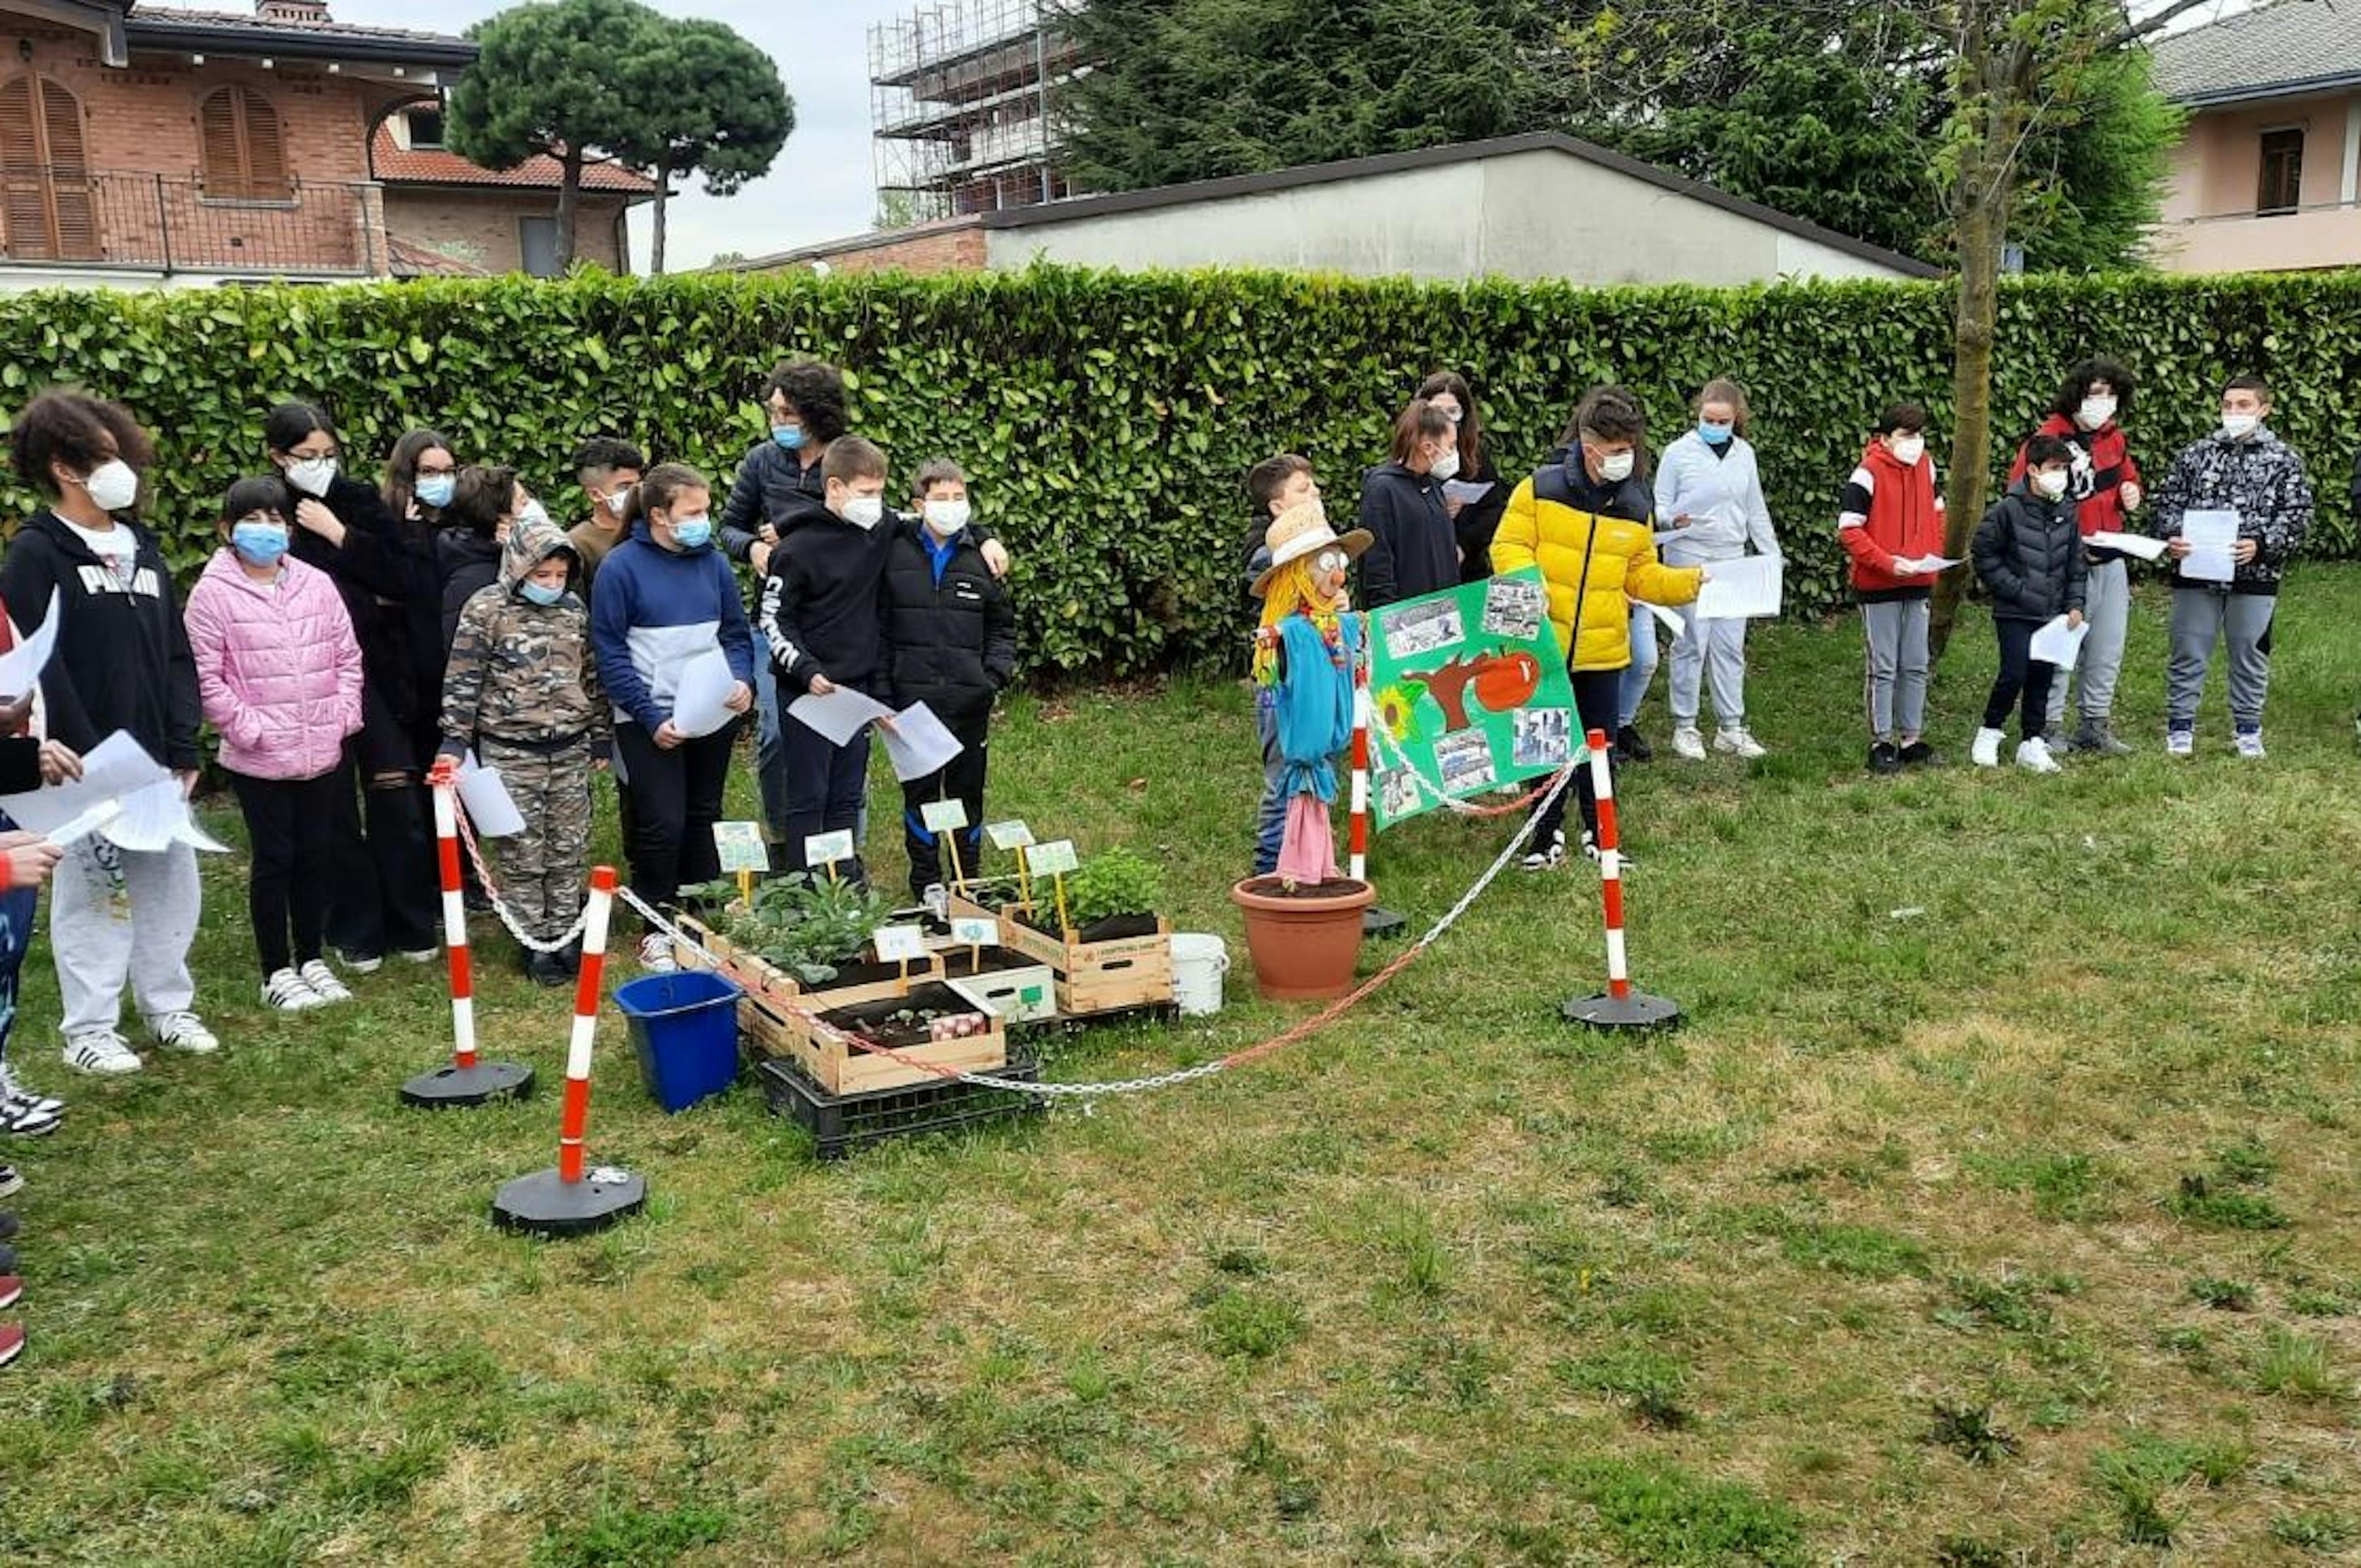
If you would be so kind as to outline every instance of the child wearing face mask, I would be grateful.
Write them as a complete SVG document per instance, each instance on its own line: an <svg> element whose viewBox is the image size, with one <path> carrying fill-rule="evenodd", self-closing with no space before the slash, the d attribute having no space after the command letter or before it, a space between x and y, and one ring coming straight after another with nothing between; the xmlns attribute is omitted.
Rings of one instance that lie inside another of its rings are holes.
<svg viewBox="0 0 2361 1568"><path fill-rule="evenodd" d="M348 1001L352 995L324 960L323 945L331 877L332 832L344 741L362 728L363 659L343 598L330 576L290 555L291 521L281 510L287 489L278 479L251 478L234 484L224 501L221 529L227 543L213 556L190 595L185 621L203 710L221 738L220 760L237 798L250 837L249 908L262 972L261 1003L280 1012L299 1012Z"/></svg>
<svg viewBox="0 0 2361 1568"><path fill-rule="evenodd" d="M1364 477L1357 523L1374 541L1359 561L1362 602L1368 610L1458 586L1461 579L1460 548L1443 486L1460 472L1458 430L1443 408L1423 400L1409 403L1394 422L1391 460L1368 470Z"/></svg>
<svg viewBox="0 0 2361 1568"><path fill-rule="evenodd" d="M514 521L531 511L547 519L511 468L471 465L458 471L434 541L440 590L442 646L445 663L465 605L479 591L497 583L500 573L503 548Z"/></svg>
<svg viewBox="0 0 2361 1568"><path fill-rule="evenodd" d="M1841 493L1838 539L1851 559L1850 580L1861 609L1867 650L1866 696L1872 742L1866 766L1872 773L1889 776L1907 766L1936 766L1940 757L1923 737L1928 674L1928 633L1931 593L1938 573L1925 563L1942 558L1946 510L1925 440L1927 411L1916 403L1895 403L1882 411L1862 457Z"/></svg>
<svg viewBox="0 0 2361 1568"><path fill-rule="evenodd" d="M871 741L866 728L840 747L785 710L802 695L824 696L840 687L877 696L888 679L880 591L896 529L886 524L883 495L888 474L884 453L867 440L845 435L831 443L822 465L826 514L784 535L770 554L758 620L767 641L783 711L781 739L789 806L781 854L785 871L807 871L807 839L819 834L855 829L864 796ZM856 880L865 876L857 853L849 872Z"/></svg>
<svg viewBox="0 0 2361 1568"><path fill-rule="evenodd" d="M884 664L877 697L898 710L923 700L964 747L937 773L904 784L904 828L912 896L923 900L930 885L948 881L937 834L926 828L922 809L928 803L956 798L964 805L968 825L957 833L957 863L965 876L976 876L981 864L989 720L994 700L1013 678L1017 655L1013 596L987 566L973 532L966 477L959 465L939 457L921 466L913 484L917 521L901 520L894 528L884 577Z"/></svg>
<svg viewBox="0 0 2361 1568"><path fill-rule="evenodd" d="M60 639L39 683L49 735L82 755L120 730L193 791L200 765L198 684L170 570L151 535L131 519L153 444L126 409L77 393L52 389L35 398L11 421L10 438L18 477L51 499L17 531L0 563L0 598L28 625L38 623L55 598ZM179 843L150 852L121 850L97 833L76 845L58 870L50 938L61 988L66 1064L83 1072L116 1074L138 1071L142 1061L118 1030L123 990L129 984L149 1036L159 1045L195 1053L216 1051L220 1044L192 1009L195 990L186 961L202 904L193 850Z"/></svg>
<svg viewBox="0 0 2361 1568"><path fill-rule="evenodd" d="M529 514L515 521L505 543L499 581L473 594L462 609L444 685L441 754L456 758L473 749L482 765L497 770L525 824L523 831L499 841L500 883L511 915L533 939L552 943L570 929L580 908L591 830L590 775L610 750L611 726L597 672L588 610L573 589L581 565L569 539L545 518ZM579 950L525 954L525 971L539 983L563 986L573 979Z"/></svg>
<svg viewBox="0 0 2361 1568"><path fill-rule="evenodd" d="M2082 623L2088 570L2070 488L2073 449L2055 435L2035 435L2025 446L2026 472L1985 515L1975 533L1971 553L1978 576L1991 595L2000 667L1971 755L1976 766L1996 768L2008 710L2022 697L2021 740L2015 760L2022 768L2043 773L2061 772L2045 740L2048 693L2058 667L2031 658L2032 637L2041 627L2063 614L2070 630Z"/></svg>

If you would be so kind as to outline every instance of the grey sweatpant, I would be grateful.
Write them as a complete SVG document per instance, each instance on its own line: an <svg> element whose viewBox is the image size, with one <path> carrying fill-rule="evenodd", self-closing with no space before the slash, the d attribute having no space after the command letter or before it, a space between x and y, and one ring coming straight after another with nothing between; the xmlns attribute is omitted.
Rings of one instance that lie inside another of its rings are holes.
<svg viewBox="0 0 2361 1568"><path fill-rule="evenodd" d="M1923 735L1928 673L1929 598L1923 597L1910 599L1866 602L1860 606L1867 647L1866 707L1872 738L1884 741Z"/></svg>
<svg viewBox="0 0 2361 1568"><path fill-rule="evenodd" d="M2070 677L2079 692L2079 712L2084 725L2108 724L2119 679L2132 600L2126 562L2117 560L2088 566L2084 614L2089 628ZM2068 699L2068 677L2062 674L2052 681L2046 713L2048 728L2054 732L2062 726Z"/></svg>
<svg viewBox="0 0 2361 1568"><path fill-rule="evenodd" d="M1694 729L1699 713L1700 687L1708 682L1718 723L1725 730L1744 727L1744 645L1748 622L1741 619L1699 620L1693 606L1680 609L1685 630L1674 643L1670 660L1669 705L1676 728Z"/></svg>
<svg viewBox="0 0 2361 1568"><path fill-rule="evenodd" d="M149 854L123 850L93 833L65 856L54 872L51 943L62 1003L61 1028L67 1036L117 1028L126 980L141 1017L149 1019L189 1009L196 992L187 959L201 910L201 888L195 853L184 844Z"/></svg>
<svg viewBox="0 0 2361 1568"><path fill-rule="evenodd" d="M2269 674L2269 655L2263 646L2271 624L2277 600L2272 596L2230 594L2209 588L2176 587L2173 596L2168 680L2168 728L2172 730L2193 730L2215 644L2226 634L2230 656L2229 699L2234 727L2237 732L2255 732L2261 728Z"/></svg>

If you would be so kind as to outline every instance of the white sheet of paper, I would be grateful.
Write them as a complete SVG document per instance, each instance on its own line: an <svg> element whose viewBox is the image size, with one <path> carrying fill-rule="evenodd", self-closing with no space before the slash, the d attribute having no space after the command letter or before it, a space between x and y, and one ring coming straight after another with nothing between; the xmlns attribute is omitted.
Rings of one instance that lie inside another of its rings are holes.
<svg viewBox="0 0 2361 1568"><path fill-rule="evenodd" d="M795 699L789 706L788 713L840 747L848 743L870 722L892 714L890 707L865 694L840 686L825 696L805 696Z"/></svg>
<svg viewBox="0 0 2361 1568"><path fill-rule="evenodd" d="M493 839L513 836L523 831L526 824L496 769L480 766L471 751L463 760L456 780L456 790L470 824L479 838Z"/></svg>
<svg viewBox="0 0 2361 1568"><path fill-rule="evenodd" d="M737 682L723 651L717 646L695 656L682 669L675 688L672 724L686 738L697 739L718 730L736 716L725 705Z"/></svg>
<svg viewBox="0 0 2361 1568"><path fill-rule="evenodd" d="M0 654L0 697L15 698L32 689L53 652L59 630L58 603L59 590L54 587L41 622L29 634L19 630L11 648Z"/></svg>
<svg viewBox="0 0 2361 1568"><path fill-rule="evenodd" d="M2125 533L2110 531L2098 531L2088 536L2086 542L2090 546L2119 552L2144 561L2155 561L2164 554L2166 548L2165 541L2145 535Z"/></svg>
<svg viewBox="0 0 2361 1568"><path fill-rule="evenodd" d="M1702 620L1776 617L1781 609L1784 560L1778 556L1756 555L1712 564L1694 611Z"/></svg>
<svg viewBox="0 0 2361 1568"><path fill-rule="evenodd" d="M2235 550L2241 518L2235 510L2190 510L2181 519L2180 536L2191 545L2191 553L2180 563L2180 574L2185 578L2200 581L2230 582L2235 577Z"/></svg>
<svg viewBox="0 0 2361 1568"><path fill-rule="evenodd" d="M24 830L46 834L71 822L97 804L116 799L173 775L151 758L125 732L119 731L104 739L83 757L84 776L81 780L0 799L0 807Z"/></svg>
<svg viewBox="0 0 2361 1568"><path fill-rule="evenodd" d="M120 811L98 828L99 834L124 850L143 853L160 852L177 842L209 852L226 852L227 847L210 838L195 822L179 780L169 774L163 779L122 795Z"/></svg>
<svg viewBox="0 0 2361 1568"><path fill-rule="evenodd" d="M1894 557L1894 570L1896 576L1916 576L1944 571L1960 565L1959 560L1931 555L1924 557Z"/></svg>
<svg viewBox="0 0 2361 1568"><path fill-rule="evenodd" d="M1669 608L1643 601L1639 602L1669 631L1677 638L1686 630L1686 623L1679 614Z"/></svg>
<svg viewBox="0 0 2361 1568"><path fill-rule="evenodd" d="M1496 488L1493 481L1469 481L1454 479L1444 482L1444 491L1447 499L1456 501L1464 505L1480 501Z"/></svg>
<svg viewBox="0 0 2361 1568"><path fill-rule="evenodd" d="M68 822L44 834L49 842L62 849L71 847L120 813L122 808L119 801L105 801L98 803Z"/></svg>
<svg viewBox="0 0 2361 1568"><path fill-rule="evenodd" d="M898 780L905 782L924 778L937 773L965 748L924 702L917 702L895 717L895 729L879 732Z"/></svg>
<svg viewBox="0 0 2361 1568"><path fill-rule="evenodd" d="M2081 646L2089 630L2088 621L2070 630L2065 616L2061 615L2046 623L2035 632L2030 644L2030 659L2056 665L2061 674L2071 670L2075 665Z"/></svg>

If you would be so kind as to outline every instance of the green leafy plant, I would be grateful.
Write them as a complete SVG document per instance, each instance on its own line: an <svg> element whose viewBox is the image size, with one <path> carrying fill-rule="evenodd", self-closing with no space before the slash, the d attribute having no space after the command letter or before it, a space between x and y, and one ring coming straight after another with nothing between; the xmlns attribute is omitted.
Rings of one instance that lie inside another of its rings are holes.
<svg viewBox="0 0 2361 1568"><path fill-rule="evenodd" d="M683 897L704 900L712 909L708 921L721 935L809 987L822 986L837 979L842 968L857 960L871 943L875 928L890 922L893 905L883 896L846 881L830 881L800 873L758 883L750 905L723 902L737 895L734 878L683 890Z"/></svg>
<svg viewBox="0 0 2361 1568"><path fill-rule="evenodd" d="M1162 908L1166 894L1162 868L1138 853L1122 846L1104 850L1082 864L1067 883L1068 910L1076 929L1116 916L1153 916Z"/></svg>

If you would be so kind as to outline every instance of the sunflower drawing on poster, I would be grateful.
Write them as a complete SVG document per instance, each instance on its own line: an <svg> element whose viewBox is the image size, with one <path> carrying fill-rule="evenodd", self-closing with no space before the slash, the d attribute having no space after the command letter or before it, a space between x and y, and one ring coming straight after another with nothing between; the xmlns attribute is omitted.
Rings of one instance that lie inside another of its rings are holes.
<svg viewBox="0 0 2361 1568"><path fill-rule="evenodd" d="M1378 828L1497 788L1555 772L1572 759L1576 728L1570 679L1549 618L1546 588L1536 567L1385 607L1369 617L1373 811Z"/></svg>

